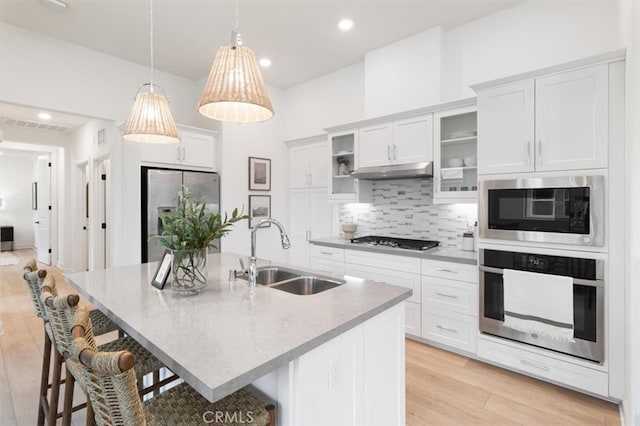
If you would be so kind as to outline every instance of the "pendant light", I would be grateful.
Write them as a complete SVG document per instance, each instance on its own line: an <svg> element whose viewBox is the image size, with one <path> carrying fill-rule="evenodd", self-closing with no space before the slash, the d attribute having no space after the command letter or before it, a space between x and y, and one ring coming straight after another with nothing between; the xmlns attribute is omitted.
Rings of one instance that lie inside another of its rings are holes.
<svg viewBox="0 0 640 426"><path fill-rule="evenodd" d="M123 136L127 140L144 143L154 143L159 144L176 143L180 141L180 137L170 110L168 101L163 89L153 82L154 73L153 48L153 0L150 0L150 65L151 71L150 82L142 85L139 89L134 99L134 104L124 127Z"/></svg>
<svg viewBox="0 0 640 426"><path fill-rule="evenodd" d="M207 82L198 105L198 111L206 117L220 121L242 123L260 122L272 118L274 111L268 95L253 51L247 47L242 45L242 41L238 28L238 0L235 0L236 26L231 38L231 44L218 48Z"/></svg>

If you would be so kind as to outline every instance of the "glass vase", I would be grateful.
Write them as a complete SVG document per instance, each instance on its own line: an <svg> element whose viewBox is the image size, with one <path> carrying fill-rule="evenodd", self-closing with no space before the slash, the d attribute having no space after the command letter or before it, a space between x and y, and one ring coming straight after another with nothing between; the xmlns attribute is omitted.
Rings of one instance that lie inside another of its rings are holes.
<svg viewBox="0 0 640 426"><path fill-rule="evenodd" d="M172 270L173 280L171 286L173 291L177 293L187 295L196 294L207 285L208 272L207 263L207 256L208 250L206 248L195 250L173 250Z"/></svg>

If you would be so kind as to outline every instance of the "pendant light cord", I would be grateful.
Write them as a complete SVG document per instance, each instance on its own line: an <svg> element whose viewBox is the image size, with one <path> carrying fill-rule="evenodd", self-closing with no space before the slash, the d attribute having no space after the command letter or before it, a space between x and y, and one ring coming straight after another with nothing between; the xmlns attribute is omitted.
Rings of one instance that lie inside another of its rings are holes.
<svg viewBox="0 0 640 426"><path fill-rule="evenodd" d="M154 35L153 32L154 27L153 22L153 0L150 0L150 66L151 70L150 81L150 92L153 93L154 91L154 85L153 81L154 73L154 61L153 38Z"/></svg>

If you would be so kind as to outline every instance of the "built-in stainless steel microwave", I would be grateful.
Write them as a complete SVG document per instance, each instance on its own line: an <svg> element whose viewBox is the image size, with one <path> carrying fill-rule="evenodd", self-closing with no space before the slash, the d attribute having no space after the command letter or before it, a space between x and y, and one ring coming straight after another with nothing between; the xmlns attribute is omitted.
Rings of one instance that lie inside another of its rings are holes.
<svg viewBox="0 0 640 426"><path fill-rule="evenodd" d="M600 247L604 245L604 176L568 176L564 177L497 180L485 180L479 182L479 238L565 244Z"/></svg>

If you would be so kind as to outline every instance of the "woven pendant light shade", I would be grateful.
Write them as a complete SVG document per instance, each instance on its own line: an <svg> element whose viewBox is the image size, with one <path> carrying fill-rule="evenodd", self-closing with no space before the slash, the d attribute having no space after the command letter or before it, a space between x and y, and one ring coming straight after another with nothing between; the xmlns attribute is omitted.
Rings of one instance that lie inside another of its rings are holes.
<svg viewBox="0 0 640 426"><path fill-rule="evenodd" d="M262 77L252 50L242 45L235 46L227 45L218 49L204 90L198 105L198 111L206 117L225 122L246 123L265 121L273 117L274 111L266 90Z"/></svg>
<svg viewBox="0 0 640 426"><path fill-rule="evenodd" d="M151 84L145 84L140 89L136 95L133 107L125 124L123 132L123 137L128 140L138 142L163 144L180 142L180 137L176 125L170 110L167 98L159 87L155 86L153 91L151 91Z"/></svg>

